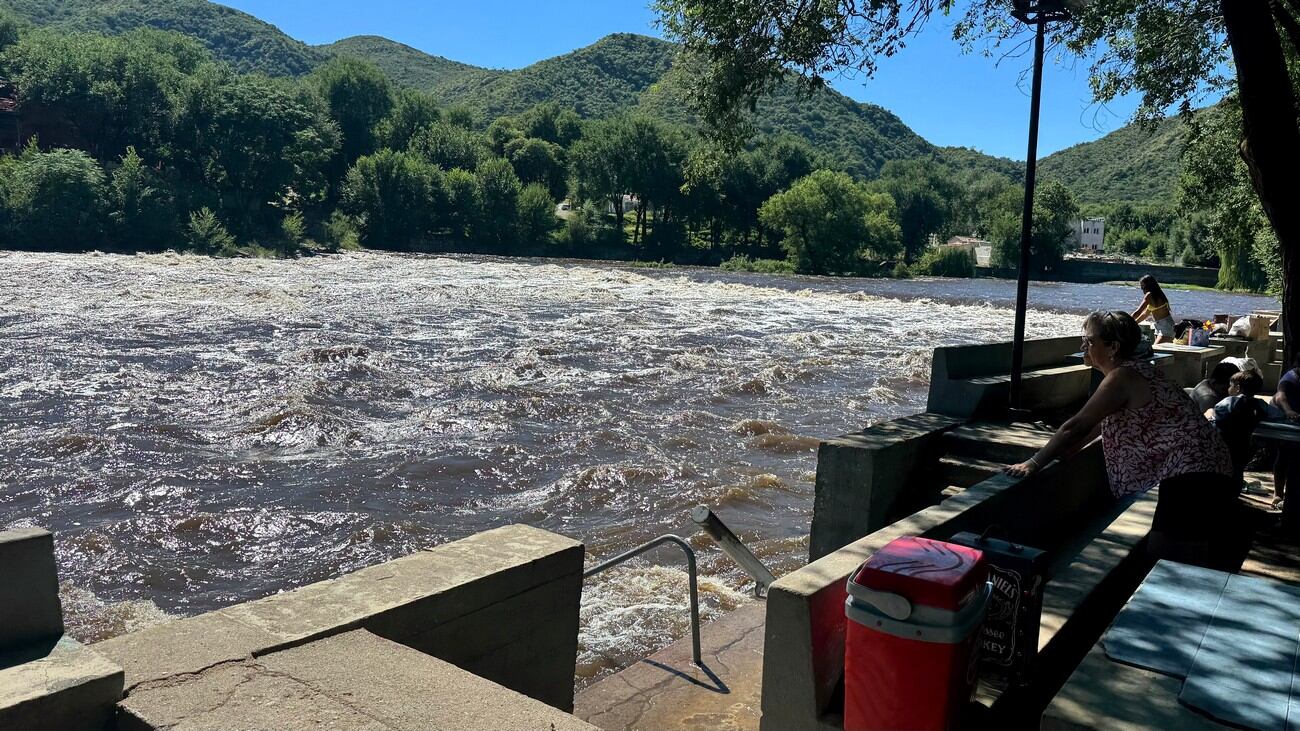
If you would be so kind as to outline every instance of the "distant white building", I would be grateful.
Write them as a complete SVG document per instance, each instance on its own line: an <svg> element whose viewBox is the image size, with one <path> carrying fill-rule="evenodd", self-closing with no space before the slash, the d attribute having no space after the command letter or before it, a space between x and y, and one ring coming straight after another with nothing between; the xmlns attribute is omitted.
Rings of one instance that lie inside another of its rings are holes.
<svg viewBox="0 0 1300 731"><path fill-rule="evenodd" d="M1104 249L1105 218L1084 218L1075 222L1074 229L1072 236L1074 244L1079 251L1087 253L1101 253Z"/></svg>
<svg viewBox="0 0 1300 731"><path fill-rule="evenodd" d="M992 251L992 246L989 242L979 238L962 236L953 236L943 246L968 248L974 255L976 260L976 267L987 267L991 265Z"/></svg>

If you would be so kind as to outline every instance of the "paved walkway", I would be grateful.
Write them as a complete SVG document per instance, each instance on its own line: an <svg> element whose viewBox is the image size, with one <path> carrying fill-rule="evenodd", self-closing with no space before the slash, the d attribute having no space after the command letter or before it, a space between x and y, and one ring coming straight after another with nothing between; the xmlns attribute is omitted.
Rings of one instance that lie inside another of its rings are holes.
<svg viewBox="0 0 1300 731"><path fill-rule="evenodd" d="M702 652L706 669L696 668L691 661L691 645L689 637L638 663L585 689L575 699L575 715L606 731L757 731L759 726L763 647L766 604L760 601L744 607L702 627Z"/></svg>

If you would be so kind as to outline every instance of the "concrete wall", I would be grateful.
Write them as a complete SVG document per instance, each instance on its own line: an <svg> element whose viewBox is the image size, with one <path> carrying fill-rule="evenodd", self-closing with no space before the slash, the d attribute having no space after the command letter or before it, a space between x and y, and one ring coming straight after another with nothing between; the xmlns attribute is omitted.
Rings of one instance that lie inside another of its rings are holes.
<svg viewBox="0 0 1300 731"><path fill-rule="evenodd" d="M48 728L63 731L102 731L113 717L115 705L123 694L124 670L64 635L52 534L42 529L27 528L0 532L0 729L7 731L43 731Z"/></svg>
<svg viewBox="0 0 1300 731"><path fill-rule="evenodd" d="M966 530L979 532L994 524L1002 526L1009 539L1049 551L1061 551L1110 500L1099 443L1095 443L1068 460L1056 462L1022 481L1001 474L941 503L881 529L780 578L771 588L767 602L762 729L772 731L837 727L830 704L843 673L845 579L870 555L894 539L915 534L941 539Z"/></svg>
<svg viewBox="0 0 1300 731"><path fill-rule="evenodd" d="M24 528L0 532L0 653L12 650L44 640L56 640L64 633L52 536L48 531L37 528Z"/></svg>
<svg viewBox="0 0 1300 731"><path fill-rule="evenodd" d="M1154 276L1163 283L1185 284L1212 287L1216 286L1218 281L1218 270L1209 268L1132 264L1093 261L1078 259L1070 259L1062 262L1046 276L1033 276L1036 281L1058 281L1080 283L1100 283L1116 281L1128 281L1135 282L1143 276L1149 274ZM1017 273L1012 269L1006 269L981 267L976 269L979 276L1015 279Z"/></svg>
<svg viewBox="0 0 1300 731"><path fill-rule="evenodd" d="M922 471L917 469L924 456L934 454L943 433L960 424L961 420L936 414L919 414L879 424L863 431L821 442L818 453L815 499L808 560L814 561L886 525L894 516L898 498L907 492Z"/></svg>
<svg viewBox="0 0 1300 731"><path fill-rule="evenodd" d="M936 348L933 357L927 411L961 418L992 417L1005 412L1009 395L1009 376L1012 360L1012 342ZM1024 404L1030 409L1051 409L1067 406L1086 398L1091 380L1090 369L1080 365L1066 365L1065 358L1080 349L1080 337L1026 339L1023 364L1026 372L1023 387Z"/></svg>
<svg viewBox="0 0 1300 731"><path fill-rule="evenodd" d="M243 660L360 628L454 664L484 678L566 711L572 708L584 549L582 543L535 528L517 525L492 530L340 577L263 599L155 627L99 643L94 648L126 669L127 691L221 663Z"/></svg>

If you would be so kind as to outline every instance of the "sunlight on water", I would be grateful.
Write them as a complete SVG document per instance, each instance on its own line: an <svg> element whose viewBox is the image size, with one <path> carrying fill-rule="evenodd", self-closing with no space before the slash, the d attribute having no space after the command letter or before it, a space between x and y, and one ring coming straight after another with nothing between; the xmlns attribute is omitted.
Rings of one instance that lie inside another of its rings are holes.
<svg viewBox="0 0 1300 731"><path fill-rule="evenodd" d="M701 270L642 270L568 262L359 254L292 261L228 260L172 255L135 257L0 253L0 527L27 523L53 528L73 633L92 640L176 615L196 613L312 582L502 524L523 521L583 539L596 559L668 532L690 532L689 508L710 503L772 566L789 571L806 555L817 440L923 408L931 347L1005 339L1011 330L1010 283L842 280L733 274ZM592 675L643 655L685 632L684 577L668 552L643 565L600 578L583 603L582 667ZM1132 292L1114 287L1036 286L1030 335L1076 333L1079 313L1108 302L1131 307ZM745 602L746 581L703 542L707 614ZM1205 300L1207 309L1230 306L1230 298Z"/></svg>

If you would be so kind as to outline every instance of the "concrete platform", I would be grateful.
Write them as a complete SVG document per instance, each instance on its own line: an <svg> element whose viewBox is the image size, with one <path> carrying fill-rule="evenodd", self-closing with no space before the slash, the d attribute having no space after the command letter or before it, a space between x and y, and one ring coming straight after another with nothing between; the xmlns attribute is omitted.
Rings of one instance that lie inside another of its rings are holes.
<svg viewBox="0 0 1300 731"><path fill-rule="evenodd" d="M757 601L701 628L702 652L707 671L692 665L690 638L684 638L653 656L591 686L575 698L575 715L607 731L755 731L759 728L764 628L766 604Z"/></svg>
<svg viewBox="0 0 1300 731"><path fill-rule="evenodd" d="M123 670L96 653L68 637L56 642L0 657L0 697L0 729L7 731L44 731L48 729L63 731L103 731L111 721L123 689Z"/></svg>
<svg viewBox="0 0 1300 731"><path fill-rule="evenodd" d="M227 663L236 663L360 628L452 663L468 671L567 711L572 705L583 553L582 543L529 526L517 525L491 530L339 577L248 603L160 625L98 643L93 647L125 669L128 696L137 686Z"/></svg>
<svg viewBox="0 0 1300 731"><path fill-rule="evenodd" d="M330 729L360 731L596 731L594 727L556 709L464 671L448 663L359 629L251 660L223 663L194 674L143 683L121 704L118 731L289 731Z"/></svg>

